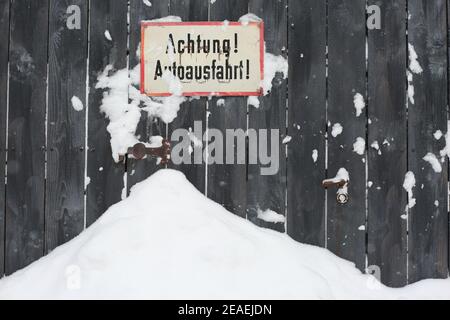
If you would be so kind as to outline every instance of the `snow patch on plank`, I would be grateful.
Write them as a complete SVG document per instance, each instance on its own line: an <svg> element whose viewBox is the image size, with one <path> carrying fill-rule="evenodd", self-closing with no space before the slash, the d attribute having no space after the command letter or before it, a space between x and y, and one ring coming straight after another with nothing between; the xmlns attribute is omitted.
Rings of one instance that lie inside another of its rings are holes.
<svg viewBox="0 0 450 320"><path fill-rule="evenodd" d="M357 153L359 155L364 155L365 151L365 139L361 137L357 137L356 140L353 145L353 152Z"/></svg>
<svg viewBox="0 0 450 320"><path fill-rule="evenodd" d="M408 203L405 210L407 211L408 208L412 208L414 207L416 203L416 199L413 197L413 193L412 189L416 186L416 182L414 173L412 171L408 171L405 175L404 181L403 184L403 188L407 191L408 195Z"/></svg>
<svg viewBox="0 0 450 320"><path fill-rule="evenodd" d="M283 223L285 222L285 218L283 215L279 214L272 210L268 209L267 209L263 211L260 209L258 209L257 212L257 218L267 222L276 223Z"/></svg>
<svg viewBox="0 0 450 320"><path fill-rule="evenodd" d="M78 111L78 112L83 110L84 107L82 102L77 96L73 96L71 99L71 103L74 110Z"/></svg>
<svg viewBox="0 0 450 320"><path fill-rule="evenodd" d="M343 132L343 128L341 124L339 123L335 123L332 128L332 130L331 134L333 137L337 137L339 135Z"/></svg>
<svg viewBox="0 0 450 320"><path fill-rule="evenodd" d="M355 109L356 109L356 116L359 117L362 113L362 111L365 107L365 103L364 98L360 93L356 93L353 100Z"/></svg>
<svg viewBox="0 0 450 320"><path fill-rule="evenodd" d="M437 173L441 173L442 171L442 166L437 157L432 153L427 153L423 158L423 160L427 162L432 166L433 170Z"/></svg>

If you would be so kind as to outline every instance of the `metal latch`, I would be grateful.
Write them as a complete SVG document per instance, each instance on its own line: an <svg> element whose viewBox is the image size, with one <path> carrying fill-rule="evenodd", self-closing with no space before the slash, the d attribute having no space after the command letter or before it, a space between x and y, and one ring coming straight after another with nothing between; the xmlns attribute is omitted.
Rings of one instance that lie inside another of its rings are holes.
<svg viewBox="0 0 450 320"><path fill-rule="evenodd" d="M132 147L128 148L128 154L131 154L135 159L140 160L144 158L148 155L161 158L160 165L166 165L170 160L170 153L171 149L170 142L163 138L161 147L147 147L142 143L137 143Z"/></svg>
<svg viewBox="0 0 450 320"><path fill-rule="evenodd" d="M337 186L338 188L336 196L336 201L340 204L345 204L347 203L349 199L348 190L348 181L344 179L340 179L332 178L334 179L329 179L323 180L322 185L323 187L327 189L331 187Z"/></svg>

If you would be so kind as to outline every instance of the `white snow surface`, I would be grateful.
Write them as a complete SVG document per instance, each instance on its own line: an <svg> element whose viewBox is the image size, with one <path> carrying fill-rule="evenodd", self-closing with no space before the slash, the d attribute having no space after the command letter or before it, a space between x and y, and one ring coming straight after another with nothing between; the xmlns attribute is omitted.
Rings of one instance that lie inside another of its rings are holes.
<svg viewBox="0 0 450 320"><path fill-rule="evenodd" d="M285 234L255 226L250 222L229 212L197 191L180 172L165 168L132 188L130 197L109 208L96 222L78 236L29 266L0 281L0 299L192 299L292 299L296 298L325 299L377 299L450 298L450 280L427 280L399 289L391 289L378 284L372 276L362 274L349 262L338 257L324 249L296 242Z"/></svg>

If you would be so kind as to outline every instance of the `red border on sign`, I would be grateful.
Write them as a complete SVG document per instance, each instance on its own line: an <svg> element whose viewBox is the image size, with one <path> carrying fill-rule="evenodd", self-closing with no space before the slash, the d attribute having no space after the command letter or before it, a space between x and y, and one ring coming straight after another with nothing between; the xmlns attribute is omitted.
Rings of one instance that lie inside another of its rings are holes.
<svg viewBox="0 0 450 320"><path fill-rule="evenodd" d="M145 78L144 67L145 63L144 54L144 31L145 27L150 25L157 26L176 26L180 25L189 26L201 26L210 25L214 26L223 25L224 21L216 21L212 22L210 21L188 22L173 22L141 21L141 58L140 83L140 92L149 96L171 96L172 94L167 92L159 93L145 93ZM260 96L264 93L261 87L258 91L252 92L183 92L182 96ZM258 22L252 21L247 24L257 25L260 30L260 73L261 81L264 81L264 22L262 21ZM242 25L242 22L229 22L228 26L233 26Z"/></svg>

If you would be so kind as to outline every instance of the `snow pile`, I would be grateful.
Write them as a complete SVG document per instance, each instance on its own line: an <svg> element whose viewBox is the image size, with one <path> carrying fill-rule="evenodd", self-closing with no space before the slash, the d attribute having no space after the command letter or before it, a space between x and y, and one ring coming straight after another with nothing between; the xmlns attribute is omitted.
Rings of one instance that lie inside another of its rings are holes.
<svg viewBox="0 0 450 320"><path fill-rule="evenodd" d="M403 289L389 289L378 284L372 276L362 274L350 263L321 248L297 243L286 235L257 227L250 222L232 214L197 191L180 172L166 169L159 171L149 178L133 187L129 198L113 206L96 222L79 236L28 267L0 281L0 299L26 298L57 299L95 298L100 299L114 298L195 299L212 299L331 298L414 298L421 297L450 298L450 280L427 280Z"/></svg>

